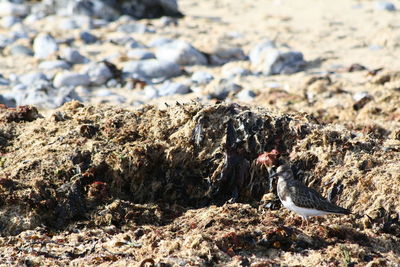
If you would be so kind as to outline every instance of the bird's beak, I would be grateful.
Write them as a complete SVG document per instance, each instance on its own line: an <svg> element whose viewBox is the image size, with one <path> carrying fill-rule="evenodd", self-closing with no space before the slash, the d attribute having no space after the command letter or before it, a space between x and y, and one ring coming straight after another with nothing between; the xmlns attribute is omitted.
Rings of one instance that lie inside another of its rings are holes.
<svg viewBox="0 0 400 267"><path fill-rule="evenodd" d="M277 172L269 176L270 179L275 178L280 175L280 172Z"/></svg>

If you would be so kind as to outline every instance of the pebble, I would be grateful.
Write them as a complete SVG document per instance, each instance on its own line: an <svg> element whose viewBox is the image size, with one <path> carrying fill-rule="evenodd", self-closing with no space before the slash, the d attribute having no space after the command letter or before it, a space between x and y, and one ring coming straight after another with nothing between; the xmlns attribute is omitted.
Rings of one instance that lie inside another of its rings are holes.
<svg viewBox="0 0 400 267"><path fill-rule="evenodd" d="M10 84L10 81L8 79L4 78L4 76L0 74L0 86L6 86Z"/></svg>
<svg viewBox="0 0 400 267"><path fill-rule="evenodd" d="M22 45L12 45L9 50L11 54L15 56L19 55L28 56L33 56L34 54L34 52L29 47Z"/></svg>
<svg viewBox="0 0 400 267"><path fill-rule="evenodd" d="M361 109L368 103L373 100L373 98L369 93L365 91L360 91L362 92L357 92L352 95L354 101L353 108L353 109L357 111Z"/></svg>
<svg viewBox="0 0 400 267"><path fill-rule="evenodd" d="M39 64L39 69L45 70L49 70L60 69L69 70L71 67L66 61L62 60L54 60L52 61L44 61Z"/></svg>
<svg viewBox="0 0 400 267"><path fill-rule="evenodd" d="M216 65L222 65L228 63L226 62L241 60L246 60L247 58L245 54L241 48L237 47L219 47L212 53L211 58L211 64Z"/></svg>
<svg viewBox="0 0 400 267"><path fill-rule="evenodd" d="M133 49L128 51L127 54L128 59L137 60L153 59L155 58L155 54L152 52L145 49L136 48L138 49Z"/></svg>
<svg viewBox="0 0 400 267"><path fill-rule="evenodd" d="M47 58L58 50L58 46L55 39L49 34L45 33L40 33L34 40L33 44L33 48L34 52L36 58L42 59L46 59Z"/></svg>
<svg viewBox="0 0 400 267"><path fill-rule="evenodd" d="M96 90L94 93L95 96L100 97L107 97L116 95L115 93L108 89L102 88L103 89Z"/></svg>
<svg viewBox="0 0 400 267"><path fill-rule="evenodd" d="M36 82L41 80L46 81L47 81L47 77L44 73L40 72L32 72L25 74L18 77L20 82L25 85L28 86L35 83Z"/></svg>
<svg viewBox="0 0 400 267"><path fill-rule="evenodd" d="M0 34L0 48L4 48L13 43L14 41L14 39L10 38L9 37L2 34Z"/></svg>
<svg viewBox="0 0 400 267"><path fill-rule="evenodd" d="M154 99L159 97L158 91L155 87L151 85L148 85L144 87L143 91L142 91L146 99Z"/></svg>
<svg viewBox="0 0 400 267"><path fill-rule="evenodd" d="M7 1L4 1L0 2L0 17L9 16L14 16L23 17L29 14L29 9L27 5L21 4L12 3Z"/></svg>
<svg viewBox="0 0 400 267"><path fill-rule="evenodd" d="M192 82L199 85L203 85L207 84L213 80L214 78L214 76L208 72L202 71L195 71L191 77Z"/></svg>
<svg viewBox="0 0 400 267"><path fill-rule="evenodd" d="M6 16L1 19L1 26L4 28L9 28L16 24L17 23L21 21L20 18L19 18L15 16Z"/></svg>
<svg viewBox="0 0 400 267"><path fill-rule="evenodd" d="M379 1L375 2L375 8L376 10L385 11L396 11L396 8L394 4L390 2L386 1Z"/></svg>
<svg viewBox="0 0 400 267"><path fill-rule="evenodd" d="M98 63L90 64L85 71L89 77L90 81L93 85L104 85L109 79L113 78L113 74L106 64L104 62L100 62Z"/></svg>
<svg viewBox="0 0 400 267"><path fill-rule="evenodd" d="M86 58L87 57L82 56L78 50L69 47L62 49L61 57L68 62L72 64L84 64L90 61Z"/></svg>
<svg viewBox="0 0 400 267"><path fill-rule="evenodd" d="M159 22L162 27L173 26L177 26L179 22L177 22L179 21L175 18L170 17L164 16L160 18Z"/></svg>
<svg viewBox="0 0 400 267"><path fill-rule="evenodd" d="M155 59L150 59L146 60L126 62L122 70L130 76L136 78L146 79L144 80L151 79L164 80L172 77L180 75L182 71L179 65L173 62L169 62Z"/></svg>
<svg viewBox="0 0 400 267"><path fill-rule="evenodd" d="M247 89L242 89L236 96L239 100L245 102L249 102L253 101L256 96L256 95L253 90Z"/></svg>
<svg viewBox="0 0 400 267"><path fill-rule="evenodd" d="M242 88L243 87L239 85L230 80L224 79L220 79L220 80L215 83L217 84L214 84L212 92L209 94L210 98L214 98L220 100L225 100L226 97L231 93L235 93L239 92Z"/></svg>
<svg viewBox="0 0 400 267"><path fill-rule="evenodd" d="M112 6L113 2L117 1L112 1L107 3L104 1L96 1L78 0L75 1L71 1L69 9L72 15L78 14L79 15L83 15L87 16L94 17L110 21L118 18L120 14L118 7L114 9Z"/></svg>
<svg viewBox="0 0 400 267"><path fill-rule="evenodd" d="M15 97L16 105L34 105L41 108L56 108L67 102L72 100L76 100L80 101L82 100L76 93L72 88L65 88L55 89L49 81L39 80L22 90L13 88L13 90Z"/></svg>
<svg viewBox="0 0 400 267"><path fill-rule="evenodd" d="M177 40L170 42L158 47L156 50L156 58L160 60L172 62L176 63L180 65L206 65L208 61L205 55L193 47L193 46L186 42L181 40Z"/></svg>
<svg viewBox="0 0 400 267"><path fill-rule="evenodd" d="M58 73L54 78L54 79L53 83L56 88L65 87L87 86L90 84L90 79L89 75L72 72L61 72L63 73Z"/></svg>
<svg viewBox="0 0 400 267"><path fill-rule="evenodd" d="M303 58L303 53L295 51L290 51L286 49L281 50L276 48L274 44L270 41L264 41L254 47L251 51L249 56L252 66L256 71L261 73L265 75L288 74L292 74L300 71L304 69L306 63Z"/></svg>
<svg viewBox="0 0 400 267"><path fill-rule="evenodd" d="M190 87L182 83L166 81L158 88L158 92L159 96L166 96L180 94L186 94L190 92Z"/></svg>
<svg viewBox="0 0 400 267"><path fill-rule="evenodd" d="M242 67L234 67L228 66L226 67L224 66L221 72L222 77L229 79L231 79L235 77L241 77L246 76L251 74L251 71Z"/></svg>
<svg viewBox="0 0 400 267"><path fill-rule="evenodd" d="M6 95L0 95L0 104L3 104L7 106L8 107L15 107L16 105L14 98L11 98Z"/></svg>
<svg viewBox="0 0 400 267"><path fill-rule="evenodd" d="M157 38L150 42L148 45L150 47L156 48L157 47L161 47L173 42L174 40L169 38L163 37L157 37Z"/></svg>
<svg viewBox="0 0 400 267"><path fill-rule="evenodd" d="M117 30L128 34L137 33L141 34L146 33L154 33L155 31L149 28L145 25L140 23L126 23L128 24L123 24L120 26L119 26Z"/></svg>
<svg viewBox="0 0 400 267"><path fill-rule="evenodd" d="M92 44L97 42L98 40L98 38L94 35L89 32L85 31L81 32L79 34L80 39L86 44Z"/></svg>
<svg viewBox="0 0 400 267"><path fill-rule="evenodd" d="M74 18L68 17L63 17L59 23L57 23L57 28L61 30L71 30L80 28L79 24L77 22Z"/></svg>

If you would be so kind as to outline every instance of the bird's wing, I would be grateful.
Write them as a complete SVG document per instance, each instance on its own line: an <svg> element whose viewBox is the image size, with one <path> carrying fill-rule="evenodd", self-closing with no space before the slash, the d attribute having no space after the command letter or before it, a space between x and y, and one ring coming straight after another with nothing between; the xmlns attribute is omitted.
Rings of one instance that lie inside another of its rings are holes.
<svg viewBox="0 0 400 267"><path fill-rule="evenodd" d="M326 200L323 196L313 189L306 186L297 180L293 180L289 187L288 187L291 193L294 204L300 207L321 210L327 212L333 213L348 214L351 212L344 208L338 206Z"/></svg>

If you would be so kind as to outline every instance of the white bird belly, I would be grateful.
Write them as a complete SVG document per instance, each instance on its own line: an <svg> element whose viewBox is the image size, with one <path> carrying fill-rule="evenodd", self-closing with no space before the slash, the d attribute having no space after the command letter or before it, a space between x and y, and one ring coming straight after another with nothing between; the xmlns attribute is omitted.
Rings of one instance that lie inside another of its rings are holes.
<svg viewBox="0 0 400 267"><path fill-rule="evenodd" d="M288 197L283 201L282 199L281 201L283 205L284 206L288 209L300 215L305 217L314 216L318 216L328 214L330 214L330 212L327 212L314 209L299 207L295 205L290 197Z"/></svg>

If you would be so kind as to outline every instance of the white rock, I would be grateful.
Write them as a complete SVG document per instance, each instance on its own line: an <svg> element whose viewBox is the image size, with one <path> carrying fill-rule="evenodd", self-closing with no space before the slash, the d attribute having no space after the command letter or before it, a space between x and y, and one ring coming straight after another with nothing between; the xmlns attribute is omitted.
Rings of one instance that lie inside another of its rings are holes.
<svg viewBox="0 0 400 267"><path fill-rule="evenodd" d="M47 78L45 74L41 72L29 72L31 73L24 74L20 76L19 77L19 81L23 84L28 86L33 84L37 81L42 80L47 80Z"/></svg>
<svg viewBox="0 0 400 267"><path fill-rule="evenodd" d="M173 77L178 75L181 73L181 69L179 65L173 62L169 62L152 59L148 59L150 60L133 61L126 63L123 68L123 72L126 72L133 76L138 78L149 79L165 79Z"/></svg>
<svg viewBox="0 0 400 267"><path fill-rule="evenodd" d="M180 40L175 40L159 47L156 50L156 58L160 60L172 62L182 65L207 65L207 57L188 43L184 41Z"/></svg>
<svg viewBox="0 0 400 267"><path fill-rule="evenodd" d="M9 28L15 24L21 21L18 17L14 16L6 16L1 19L1 26L5 28Z"/></svg>
<svg viewBox="0 0 400 267"><path fill-rule="evenodd" d="M190 88L186 85L178 82L174 83L168 81L164 83L163 83L161 87L158 88L158 92L160 96L165 96L179 94L186 94L190 92Z"/></svg>
<svg viewBox="0 0 400 267"><path fill-rule="evenodd" d="M82 86L86 86L90 84L90 80L89 75L85 74L81 74L72 72L65 72L61 73L58 73L55 77L53 82L54 86L58 88L63 87L71 87Z"/></svg>
<svg viewBox="0 0 400 267"><path fill-rule="evenodd" d="M145 49L141 49L139 48L137 49L133 49L128 51L127 54L128 58L135 60L141 60L150 59L154 59L155 57L154 53Z"/></svg>
<svg viewBox="0 0 400 267"><path fill-rule="evenodd" d="M245 102L249 102L253 101L256 96L256 95L252 90L248 89L242 89L236 96L239 100Z"/></svg>
<svg viewBox="0 0 400 267"><path fill-rule="evenodd" d="M35 55L35 57L41 59L45 59L58 50L58 46L55 39L50 35L46 33L40 33L35 39L33 43L33 48Z"/></svg>
<svg viewBox="0 0 400 267"><path fill-rule="evenodd" d="M86 57L82 56L78 50L68 47L64 49L63 48L61 55L61 57L65 59L67 61L73 64L83 64L88 62L89 61Z"/></svg>
<svg viewBox="0 0 400 267"><path fill-rule="evenodd" d="M150 85L147 85L143 90L144 95L146 99L154 99L159 97L158 92L158 90L154 87Z"/></svg>
<svg viewBox="0 0 400 267"><path fill-rule="evenodd" d="M386 1L379 1L375 2L375 8L376 10L385 11L396 11L396 8L394 4L390 2Z"/></svg>
<svg viewBox="0 0 400 267"><path fill-rule="evenodd" d="M29 13L29 9L27 5L19 4L15 4L7 1L3 1L1 2L0 3L0 17L7 16L18 16L22 17L25 16Z"/></svg>
<svg viewBox="0 0 400 267"><path fill-rule="evenodd" d="M90 64L87 69L86 72L87 74L90 78L91 83L95 84L96 85L104 85L107 81L113 77L113 74L106 64L102 62L98 63L92 64Z"/></svg>
<svg viewBox="0 0 400 267"><path fill-rule="evenodd" d="M259 72L265 75L286 74L291 74L300 71L304 68L305 64L302 53L295 51L291 51L286 48L277 49L272 42L268 41L264 41L254 47L251 51L249 56L252 66L256 72Z"/></svg>
<svg viewBox="0 0 400 267"><path fill-rule="evenodd" d="M195 72L194 72L191 78L192 81L196 84L207 84L214 79L214 76L211 74L207 72L203 71L197 71Z"/></svg>
<svg viewBox="0 0 400 267"><path fill-rule="evenodd" d="M66 62L62 60L54 60L52 61L44 61L39 64L39 68L45 70L63 69L67 70L70 69L70 65Z"/></svg>

